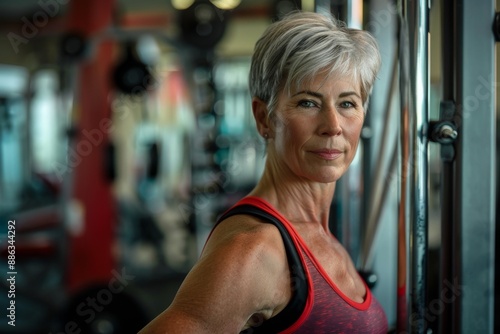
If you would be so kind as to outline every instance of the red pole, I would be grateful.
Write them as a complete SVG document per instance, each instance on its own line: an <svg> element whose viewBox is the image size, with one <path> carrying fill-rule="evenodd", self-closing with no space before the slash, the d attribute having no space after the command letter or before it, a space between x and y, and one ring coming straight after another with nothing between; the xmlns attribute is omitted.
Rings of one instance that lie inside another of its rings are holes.
<svg viewBox="0 0 500 334"><path fill-rule="evenodd" d="M82 62L78 74L77 90L75 94L75 116L76 134L70 155L73 160L73 192L72 199L80 205L83 219L83 227L81 231L70 236L68 270L68 288L73 291L94 283L107 282L112 276L112 269L116 267L112 249L114 242L114 231L116 216L110 182L106 180L104 168L104 149L109 140L108 131L111 124L111 109L109 101L112 90L110 71L113 65L114 42L104 41L96 45L91 55ZM114 0L73 0L68 3L67 30L81 34L89 40L107 28L112 22L114 11Z"/></svg>

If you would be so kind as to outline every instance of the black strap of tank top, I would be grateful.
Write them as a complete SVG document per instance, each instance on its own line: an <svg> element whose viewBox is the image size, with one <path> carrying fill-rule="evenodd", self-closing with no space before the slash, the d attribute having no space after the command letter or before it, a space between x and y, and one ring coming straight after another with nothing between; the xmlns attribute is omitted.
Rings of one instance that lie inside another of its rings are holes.
<svg viewBox="0 0 500 334"><path fill-rule="evenodd" d="M233 208L225 213L218 219L218 223L232 216L241 214L250 215L258 218L277 227L282 237L287 257L288 265L290 270L291 280L292 296L290 301L284 309L275 316L261 323L242 332L243 333L261 334L266 333L277 333L290 327L302 314L306 304L308 292L307 279L300 257L289 233L282 223L276 217L261 209L252 205L244 204Z"/></svg>

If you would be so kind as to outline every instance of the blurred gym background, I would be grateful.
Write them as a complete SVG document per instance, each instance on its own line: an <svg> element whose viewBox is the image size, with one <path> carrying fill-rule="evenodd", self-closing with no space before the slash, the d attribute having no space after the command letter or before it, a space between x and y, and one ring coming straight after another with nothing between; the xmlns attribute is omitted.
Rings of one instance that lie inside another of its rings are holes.
<svg viewBox="0 0 500 334"><path fill-rule="evenodd" d="M374 89L358 155L347 175L340 181L332 209L331 226L359 267L368 268L375 294L386 311L392 328L396 324L398 187L399 174L395 158L399 128L397 24L399 2L390 0L338 1L293 0L1 0L0 5L0 250L0 333L135 333L169 304L182 280L196 260L216 217L252 189L261 172L265 156L263 142L256 134L247 87L249 62L256 40L270 23L291 10L330 11L351 26L370 30L380 43L383 65ZM439 189L441 185L439 146L429 146L429 255L429 276L439 277L438 254L441 238ZM437 119L442 91L441 64L441 0L429 1L430 51L430 115ZM9 284L7 221L15 221L15 327L8 324ZM429 295L438 296L438 285L429 284ZM437 328L437 320L428 318L430 328Z"/></svg>

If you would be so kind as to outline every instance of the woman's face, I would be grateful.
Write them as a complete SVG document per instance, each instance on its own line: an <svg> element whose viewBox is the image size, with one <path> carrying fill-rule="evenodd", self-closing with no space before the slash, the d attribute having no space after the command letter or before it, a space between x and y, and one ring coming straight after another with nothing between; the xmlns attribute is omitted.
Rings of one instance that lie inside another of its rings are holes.
<svg viewBox="0 0 500 334"><path fill-rule="evenodd" d="M340 178L353 160L357 147L364 119L364 111L359 84L355 82L349 77L339 77L334 74L328 76L324 73L318 75L311 81L295 90L291 90L290 95L285 91L281 92L272 122L274 127L272 149L276 158L275 162L285 169L290 170L297 176L318 182L334 182Z"/></svg>

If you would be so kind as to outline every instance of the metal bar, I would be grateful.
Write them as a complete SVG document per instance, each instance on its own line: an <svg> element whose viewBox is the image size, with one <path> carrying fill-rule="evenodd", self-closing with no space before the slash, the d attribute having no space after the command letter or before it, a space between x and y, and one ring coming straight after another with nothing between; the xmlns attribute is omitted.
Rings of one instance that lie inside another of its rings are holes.
<svg viewBox="0 0 500 334"><path fill-rule="evenodd" d="M406 333L408 324L407 313L407 282L408 278L407 269L408 256L407 247L407 235L406 228L408 224L408 207L409 199L408 174L410 138L409 119L406 90L407 68L405 65L406 53L400 47L400 63L401 67L400 72L401 79L400 83L401 89L401 115L400 120L401 124L400 143L400 154L401 160L400 165L401 169L400 176L401 180L400 185L400 191L398 219L398 245L397 268L397 308L396 333ZM400 45L403 46L404 39L401 35Z"/></svg>
<svg viewBox="0 0 500 334"><path fill-rule="evenodd" d="M348 0L347 3L347 13L346 13L348 25L353 28L360 29L362 28L363 8L363 1L361 0Z"/></svg>
<svg viewBox="0 0 500 334"><path fill-rule="evenodd" d="M367 178L367 180L373 180L370 188L370 193L368 194L367 213L365 221L367 222L364 231L362 247L360 258L361 267L365 270L371 270L373 265L373 243L378 227L382 211L384 207L388 193L390 183L388 177L392 176L394 171L392 161L397 154L397 150L391 149L391 144L397 148L397 136L394 136L395 132L391 132L391 124L390 120L395 116L396 109L394 105L395 96L399 92L398 81L398 62L396 51L393 60L393 66L391 70L391 81L388 92L384 109L382 135L380 147L376 157L378 157L373 175ZM389 155L391 160L389 167L384 167Z"/></svg>
<svg viewBox="0 0 500 334"><path fill-rule="evenodd" d="M453 250L453 240L457 238L454 236L456 232L454 227L456 221L454 215L454 199L455 189L454 182L455 166L454 159L442 159L441 172L442 173L440 194L441 206L441 235L440 258L440 289L444 292L446 282L452 281L454 257ZM455 75L456 67L455 54L457 53L455 39L456 26L455 5L455 0L443 0L441 10L441 34L442 48L441 52L442 58L442 99L446 101L456 101L455 88ZM453 318L455 303L445 305L439 320L439 327L440 333L456 333L456 323ZM444 156L444 150L450 151L454 151L454 147L450 144L441 148L441 155Z"/></svg>
<svg viewBox="0 0 500 334"><path fill-rule="evenodd" d="M475 1L471 0L459 0L457 4L458 49L457 56L457 103L461 118L457 147L456 165L457 181L457 200L455 205L458 222L457 226L458 232L456 243L460 243L460 247L456 249L456 257L460 259L459 266L454 274L454 279L450 284L453 295L459 301L460 317L453 319L458 322L462 333L494 333L494 279L495 259L494 255L495 243L495 155L496 151L495 104L495 43L492 31L495 5L494 0Z"/></svg>
<svg viewBox="0 0 500 334"><path fill-rule="evenodd" d="M404 179L403 182L408 182L409 207L406 211L406 223L410 232L409 245L409 284L408 325L411 333L425 333L426 329L425 311L426 307L426 292L428 228L428 201L427 197L428 189L427 150L428 104L428 13L429 9L427 0L410 1L412 0L405 0L401 9L402 19L401 33L406 34L405 43L401 46L407 49L408 77L402 80L408 80L407 105L402 107L402 126L407 121L408 131L403 139L403 143L408 143L408 154L409 161L408 165L402 164L403 171L401 175L407 174L408 180Z"/></svg>
<svg viewBox="0 0 500 334"><path fill-rule="evenodd" d="M365 253L361 254L363 257L362 268L367 271L372 270L374 257L373 243L378 227L383 208L386 205L391 186L391 177L397 168L397 161L398 151L397 138L394 138L392 151L390 154L390 159L389 164L386 169L386 176L379 175L380 179L384 181L376 185L377 194L374 194L371 210L370 210L368 223L366 227L367 231L364 239ZM387 142L387 146L392 145Z"/></svg>
<svg viewBox="0 0 500 334"><path fill-rule="evenodd" d="M408 66L408 40L407 23L404 17L406 10L402 2L400 9L400 13L398 23L398 44L400 84L400 135L400 170L398 221L398 243L397 266L397 306L396 329L396 333L407 333L408 322L407 313L408 304L407 300L408 294L407 288L408 274L407 264L408 260L407 235L406 228L409 224L409 216L408 212L409 202L409 184L408 180L410 140L410 136L408 104L408 83L409 79Z"/></svg>
<svg viewBox="0 0 500 334"><path fill-rule="evenodd" d="M403 182L401 186L400 209L398 215L398 238L397 271L397 298L396 329L396 333L407 333L408 320L407 315L408 308L407 299L407 249L406 226L407 216L405 208L407 201L407 192L406 182ZM402 162L408 161L408 145L403 144L402 142L401 153Z"/></svg>
<svg viewBox="0 0 500 334"><path fill-rule="evenodd" d="M427 147L428 99L428 9L426 0L409 1L409 18L410 74L411 80L410 85L414 84L410 91L410 113L414 114L413 132L411 152L415 164L411 183L412 204L410 208L411 217L410 222L411 252L410 259L411 263L410 298L409 312L410 316L410 328L412 333L422 333L426 332L425 325L426 293L428 230L428 203L427 194L428 190ZM412 324L412 318L415 314L417 321Z"/></svg>

